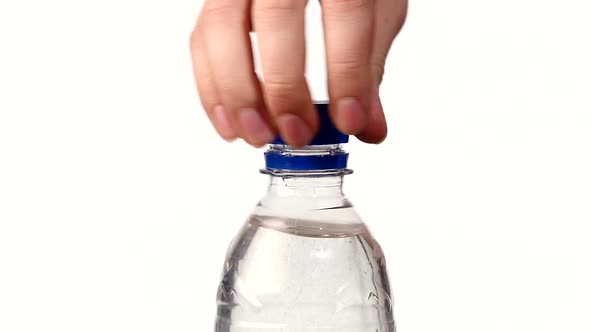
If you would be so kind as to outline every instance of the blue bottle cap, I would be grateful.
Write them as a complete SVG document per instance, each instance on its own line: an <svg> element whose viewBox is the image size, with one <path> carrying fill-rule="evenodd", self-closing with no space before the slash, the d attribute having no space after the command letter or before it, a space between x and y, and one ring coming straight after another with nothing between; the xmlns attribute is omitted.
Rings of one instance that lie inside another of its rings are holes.
<svg viewBox="0 0 590 332"><path fill-rule="evenodd" d="M292 153L293 150L289 147L271 147L271 149L265 153L266 169L272 172L276 170L285 171L317 171L346 170L348 158L348 154L339 148L327 148L326 153L312 153L307 155L300 153ZM333 145L349 142L349 135L344 134L336 128L329 115L329 105L326 103L317 103L316 106L318 113L320 122L318 132L316 136L308 146ZM275 145L287 145L279 136L271 143Z"/></svg>
<svg viewBox="0 0 590 332"><path fill-rule="evenodd" d="M347 168L348 158L348 153L341 151L330 154L320 155L300 156L286 155L279 152L269 152L265 153L266 168L270 170L303 171L315 171L338 170L343 170Z"/></svg>
<svg viewBox="0 0 590 332"><path fill-rule="evenodd" d="M329 114L329 103L316 103L315 106L317 110L319 117L319 128L318 132L315 137L309 145L326 145L346 143L349 141L349 135L343 133L338 130L332 121ZM287 145L281 137L277 137L271 144Z"/></svg>

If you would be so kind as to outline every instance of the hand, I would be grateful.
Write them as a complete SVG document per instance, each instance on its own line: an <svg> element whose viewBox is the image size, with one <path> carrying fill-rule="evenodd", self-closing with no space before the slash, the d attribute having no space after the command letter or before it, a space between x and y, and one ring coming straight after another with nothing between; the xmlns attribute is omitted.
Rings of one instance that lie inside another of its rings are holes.
<svg viewBox="0 0 590 332"><path fill-rule="evenodd" d="M306 0L206 0L191 39L193 62L199 92L203 106L219 134L228 141L240 137L256 147L270 142L277 131L288 144L301 146L310 142L318 128L318 117L312 103L305 77L305 43L304 24ZM389 48L402 26L407 13L407 0L321 0L326 46L331 117L339 129L369 143L379 143L386 138L387 127L379 95L379 89ZM249 33L252 29L256 31L260 52L264 82L259 81L255 72Z"/></svg>

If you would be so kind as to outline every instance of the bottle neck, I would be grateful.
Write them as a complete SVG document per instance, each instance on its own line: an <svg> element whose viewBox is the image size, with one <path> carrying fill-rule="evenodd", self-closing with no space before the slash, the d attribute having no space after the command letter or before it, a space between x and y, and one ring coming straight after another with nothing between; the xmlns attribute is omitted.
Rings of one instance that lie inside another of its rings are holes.
<svg viewBox="0 0 590 332"><path fill-rule="evenodd" d="M314 177L306 176L302 177L296 176L281 176L271 175L267 193L259 203L259 214L281 215L293 217L299 213L315 213L319 211L341 208L350 205L342 190L343 176L339 175Z"/></svg>
<svg viewBox="0 0 590 332"><path fill-rule="evenodd" d="M334 172L334 175L328 175L316 177L300 176L292 176L284 177L270 174L270 182L267 194L276 198L299 199L321 199L340 198L344 197L343 190L343 175Z"/></svg>
<svg viewBox="0 0 590 332"><path fill-rule="evenodd" d="M343 176L353 172L345 167L348 155L337 143L333 145L309 146L298 148L285 145L271 145L266 153L266 168L262 172L270 175L270 183L267 194L260 203L267 207L273 206L281 209L294 210L308 210L333 208L347 205L342 189Z"/></svg>

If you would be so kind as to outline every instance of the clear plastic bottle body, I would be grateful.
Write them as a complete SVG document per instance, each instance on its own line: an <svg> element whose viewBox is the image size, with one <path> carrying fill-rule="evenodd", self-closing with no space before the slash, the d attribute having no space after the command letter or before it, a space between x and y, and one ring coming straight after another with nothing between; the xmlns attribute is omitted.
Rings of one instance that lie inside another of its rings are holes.
<svg viewBox="0 0 590 332"><path fill-rule="evenodd" d="M395 332L392 308L392 301L384 257L381 249L342 192L342 174L311 176L272 176L268 192L230 246L218 293L218 313L216 325L216 332L310 332L314 331L331 332Z"/></svg>

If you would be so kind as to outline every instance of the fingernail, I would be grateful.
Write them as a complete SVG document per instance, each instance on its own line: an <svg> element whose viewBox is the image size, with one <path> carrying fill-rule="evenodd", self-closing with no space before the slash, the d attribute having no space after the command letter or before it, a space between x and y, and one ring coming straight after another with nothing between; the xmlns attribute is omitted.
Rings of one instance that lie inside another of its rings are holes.
<svg viewBox="0 0 590 332"><path fill-rule="evenodd" d="M340 130L345 133L353 135L357 134L363 130L367 123L367 113L361 103L356 98L346 97L338 100L336 107L336 123Z"/></svg>
<svg viewBox="0 0 590 332"><path fill-rule="evenodd" d="M242 129L245 140L252 145L259 147L273 141L274 135L272 131L257 111L253 109L245 109L240 111L239 112L239 122Z"/></svg>
<svg viewBox="0 0 590 332"><path fill-rule="evenodd" d="M312 132L309 126L298 116L290 113L286 113L281 115L277 119L277 125L280 131L282 138L289 144L295 146L303 146L310 143L312 139Z"/></svg>
<svg viewBox="0 0 590 332"><path fill-rule="evenodd" d="M235 131L232 125L229 117L223 106L219 105L214 108L213 113L213 118L212 116L214 126L217 130L220 136L224 139L230 141L234 140L237 136Z"/></svg>

